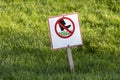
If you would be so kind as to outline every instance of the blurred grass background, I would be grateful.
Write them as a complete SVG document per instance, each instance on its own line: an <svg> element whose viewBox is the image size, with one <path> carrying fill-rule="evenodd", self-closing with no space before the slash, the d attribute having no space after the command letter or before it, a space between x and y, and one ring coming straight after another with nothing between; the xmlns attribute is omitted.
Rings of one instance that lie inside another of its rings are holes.
<svg viewBox="0 0 120 80"><path fill-rule="evenodd" d="M0 80L120 80L120 24L120 0L30 0L32 1L26 0L0 0ZM61 49L55 51L51 50L50 38L48 28L48 17L53 16L64 14L74 13L75 12L79 12L80 23L82 31L83 45L82 47L78 46L72 48L73 60L74 58L75 71L73 74L69 73L69 68L66 53L66 49Z"/></svg>

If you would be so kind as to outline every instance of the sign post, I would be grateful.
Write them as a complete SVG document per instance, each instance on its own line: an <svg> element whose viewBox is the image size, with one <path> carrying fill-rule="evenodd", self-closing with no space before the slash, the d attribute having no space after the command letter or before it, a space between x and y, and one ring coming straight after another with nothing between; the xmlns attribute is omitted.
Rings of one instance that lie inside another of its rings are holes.
<svg viewBox="0 0 120 80"><path fill-rule="evenodd" d="M51 42L52 46L51 44L53 50L59 49L62 48L66 48L67 50L68 60L70 68L70 71L73 72L74 72L74 65L72 56L71 47L74 46L81 45L83 44L82 40L82 36L79 22L78 13L73 13L75 14L66 14L58 16L48 18L48 22L50 34Z"/></svg>
<svg viewBox="0 0 120 80"><path fill-rule="evenodd" d="M72 55L71 49L68 44L67 51L68 60L69 64L71 73L74 72L74 65Z"/></svg>

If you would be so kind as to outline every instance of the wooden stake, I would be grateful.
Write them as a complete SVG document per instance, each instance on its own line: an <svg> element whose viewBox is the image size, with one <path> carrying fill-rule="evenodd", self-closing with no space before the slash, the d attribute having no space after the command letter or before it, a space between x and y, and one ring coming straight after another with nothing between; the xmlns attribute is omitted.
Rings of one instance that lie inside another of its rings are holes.
<svg viewBox="0 0 120 80"><path fill-rule="evenodd" d="M72 55L71 50L71 49L68 45L67 50L68 61L69 63L71 73L72 72L74 72L74 67Z"/></svg>

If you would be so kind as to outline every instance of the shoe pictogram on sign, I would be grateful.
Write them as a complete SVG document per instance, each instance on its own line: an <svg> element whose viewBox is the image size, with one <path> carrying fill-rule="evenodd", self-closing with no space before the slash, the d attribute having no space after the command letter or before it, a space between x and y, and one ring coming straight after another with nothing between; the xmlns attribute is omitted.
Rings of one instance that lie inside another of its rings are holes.
<svg viewBox="0 0 120 80"><path fill-rule="evenodd" d="M62 38L68 38L72 36L74 32L75 28L74 22L69 18L67 17L61 17L63 18L58 19L55 24L55 31L58 36Z"/></svg>

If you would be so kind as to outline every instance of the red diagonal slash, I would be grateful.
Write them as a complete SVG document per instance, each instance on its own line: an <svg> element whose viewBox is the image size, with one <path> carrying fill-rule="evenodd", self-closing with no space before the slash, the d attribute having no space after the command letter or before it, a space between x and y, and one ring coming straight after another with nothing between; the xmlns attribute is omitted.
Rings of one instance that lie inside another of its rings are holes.
<svg viewBox="0 0 120 80"><path fill-rule="evenodd" d="M59 25L70 33L72 33L72 31L71 31L59 22L58 23Z"/></svg>

